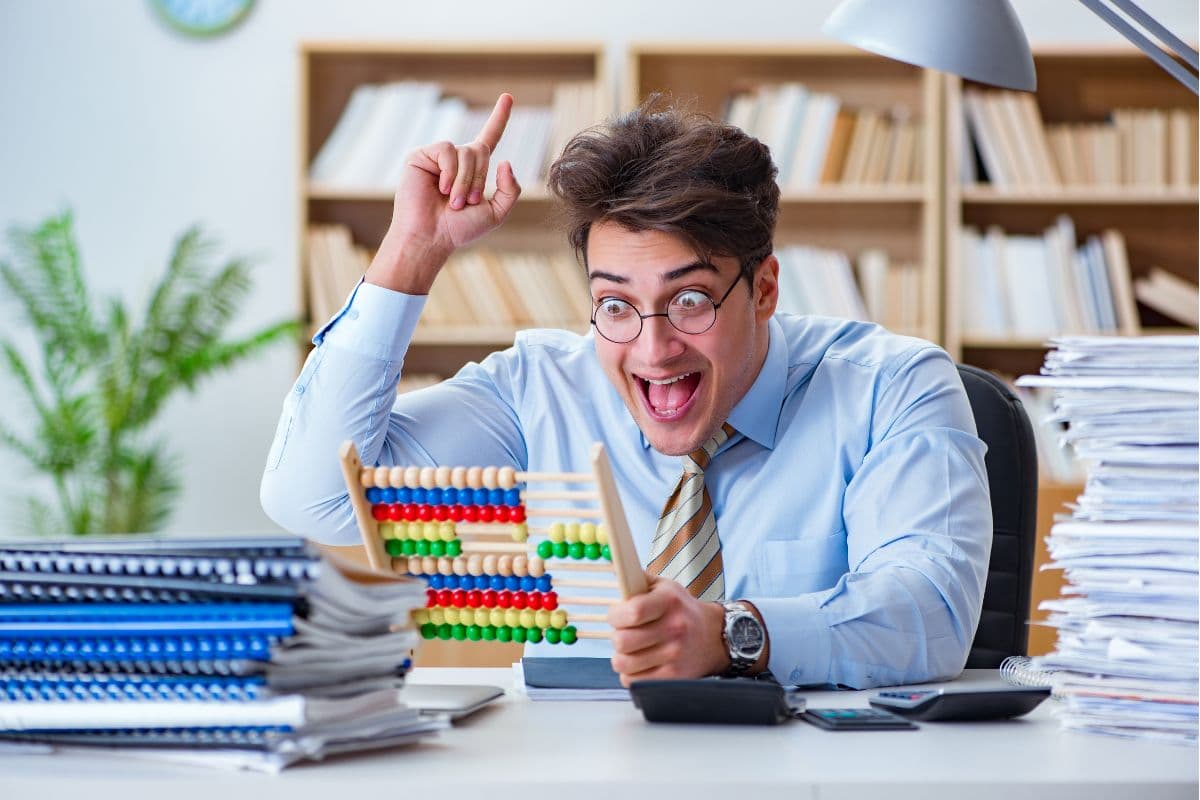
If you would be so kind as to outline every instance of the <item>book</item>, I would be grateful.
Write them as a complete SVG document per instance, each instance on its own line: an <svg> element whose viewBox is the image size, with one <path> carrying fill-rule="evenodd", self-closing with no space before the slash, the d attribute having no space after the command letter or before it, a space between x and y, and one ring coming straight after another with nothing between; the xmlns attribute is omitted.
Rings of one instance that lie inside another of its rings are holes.
<svg viewBox="0 0 1200 800"><path fill-rule="evenodd" d="M1200 324L1200 293L1197 286L1159 267L1152 267L1147 277L1139 278L1134 281L1134 292L1138 301L1184 325L1196 327Z"/></svg>

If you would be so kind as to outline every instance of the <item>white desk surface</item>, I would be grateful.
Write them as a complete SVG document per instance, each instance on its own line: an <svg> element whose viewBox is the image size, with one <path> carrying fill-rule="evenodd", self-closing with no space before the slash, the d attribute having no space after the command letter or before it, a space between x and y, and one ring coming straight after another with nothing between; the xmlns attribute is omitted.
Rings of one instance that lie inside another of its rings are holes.
<svg viewBox="0 0 1200 800"><path fill-rule="evenodd" d="M1059 731L1050 700L1022 719L988 723L923 723L918 731L827 732L799 721L764 727L648 724L631 702L532 702L510 691L501 701L418 746L295 766L276 776L159 763L111 756L0 754L0 799L17 800L156 798L160 800L363 800L370 798L479 798L595 798L627 800L637 797L739 800L830 798L999 800L1198 797L1197 749ZM511 671L501 669L426 669L413 672L413 683L485 683L511 688ZM808 706L866 706L868 692L809 692ZM956 683L998 682L995 672L972 670Z"/></svg>

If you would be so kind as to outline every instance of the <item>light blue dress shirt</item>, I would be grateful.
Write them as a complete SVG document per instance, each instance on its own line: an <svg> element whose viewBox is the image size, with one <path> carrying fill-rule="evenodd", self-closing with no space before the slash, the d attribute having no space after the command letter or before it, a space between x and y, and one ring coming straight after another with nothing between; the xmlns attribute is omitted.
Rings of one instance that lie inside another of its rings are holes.
<svg viewBox="0 0 1200 800"><path fill-rule="evenodd" d="M779 314L770 321L769 349L762 370L727 420L740 433L718 451L705 473L721 540L728 599L748 599L760 610L769 632L771 672L785 684L841 684L858 688L949 678L961 672L979 619L991 542L991 519L984 453L956 367L944 351L925 341L890 334L874 324ZM316 335L312 352L285 403L262 483L263 508L282 527L331 545L360 542L336 453L343 440L353 439L365 464L512 466L540 472L590 471L589 450L597 440L606 446L639 554L645 564L662 505L681 473L681 461L651 449L597 362L592 337L551 330L523 331L510 348L464 367L454 378L430 388L397 396L394 390L424 299L361 283L342 312ZM574 646L530 645L530 655L609 655L608 641L582 640Z"/></svg>

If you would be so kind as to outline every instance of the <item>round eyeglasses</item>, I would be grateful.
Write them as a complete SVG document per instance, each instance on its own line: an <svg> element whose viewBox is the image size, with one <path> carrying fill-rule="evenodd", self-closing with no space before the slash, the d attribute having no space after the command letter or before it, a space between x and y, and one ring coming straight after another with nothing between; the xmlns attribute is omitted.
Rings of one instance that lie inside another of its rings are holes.
<svg viewBox="0 0 1200 800"><path fill-rule="evenodd" d="M613 297L603 297L595 305L591 322L600 336L615 344L629 343L640 335L645 318L664 317L674 328L684 334L695 335L708 331L715 323L716 313L742 278L740 273L718 302L714 301L707 293L697 289L687 289L680 292L669 302L666 312L642 314L628 301Z"/></svg>

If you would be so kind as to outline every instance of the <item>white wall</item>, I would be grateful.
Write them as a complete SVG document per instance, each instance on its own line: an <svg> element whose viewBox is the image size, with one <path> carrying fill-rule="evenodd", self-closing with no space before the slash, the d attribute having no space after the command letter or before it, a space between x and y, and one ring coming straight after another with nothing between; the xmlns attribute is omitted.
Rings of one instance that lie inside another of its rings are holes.
<svg viewBox="0 0 1200 800"><path fill-rule="evenodd" d="M219 235L228 252L258 254L263 258L240 330L295 314L297 300L296 157L297 42L307 39L508 40L583 40L609 43L613 71L621 68L627 42L676 40L813 41L836 0L740 0L736 2L615 0L589 4L560 0L464 1L436 4L382 0L259 0L245 23L231 34L211 41L185 39L162 25L146 0L0 0L0 227L30 225L67 206L74 209L88 275L95 288L140 300L151 277L163 266L174 236L193 221ZM171 443L186 461L187 488L171 530L252 531L271 527L256 501L259 478L282 398L298 364L294 349L281 346L266 357L204 384L197 393L174 402L164 417ZM1073 0L1013 0L1032 42L1119 42L1119 38ZM1198 38L1196 0L1142 0L1143 7L1190 40ZM3 452L0 465L0 521L14 515L9 496L25 487L15 460ZM0 339L16 336L8 305L0 303ZM13 404L0 403L0 418L22 429Z"/></svg>

